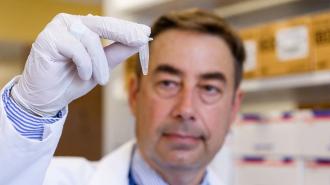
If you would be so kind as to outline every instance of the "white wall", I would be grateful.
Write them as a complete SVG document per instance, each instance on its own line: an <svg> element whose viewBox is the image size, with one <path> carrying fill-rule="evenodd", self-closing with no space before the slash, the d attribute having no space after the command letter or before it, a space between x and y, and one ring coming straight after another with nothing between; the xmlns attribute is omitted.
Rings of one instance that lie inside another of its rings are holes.
<svg viewBox="0 0 330 185"><path fill-rule="evenodd" d="M123 65L120 65L111 73L110 82L104 89L103 96L104 94L104 101L103 108L104 112L103 125L103 152L104 154L108 153L130 139L134 137L134 119L129 109L123 86L122 80L123 72Z"/></svg>

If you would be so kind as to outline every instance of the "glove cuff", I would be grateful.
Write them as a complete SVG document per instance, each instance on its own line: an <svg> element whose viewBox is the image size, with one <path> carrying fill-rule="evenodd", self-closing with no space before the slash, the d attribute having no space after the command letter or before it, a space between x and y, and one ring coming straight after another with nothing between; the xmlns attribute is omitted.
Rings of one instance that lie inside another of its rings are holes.
<svg viewBox="0 0 330 185"><path fill-rule="evenodd" d="M11 98L12 98L14 102L24 110L29 113L36 116L43 117L53 117L57 115L59 111L50 112L46 112L40 111L27 104L20 95L17 91L18 91L18 85L16 82L11 89L9 94Z"/></svg>

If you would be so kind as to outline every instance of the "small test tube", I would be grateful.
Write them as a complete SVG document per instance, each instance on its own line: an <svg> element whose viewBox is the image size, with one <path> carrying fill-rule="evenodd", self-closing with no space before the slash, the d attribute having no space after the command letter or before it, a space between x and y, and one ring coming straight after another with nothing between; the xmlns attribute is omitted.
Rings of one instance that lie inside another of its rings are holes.
<svg viewBox="0 0 330 185"><path fill-rule="evenodd" d="M139 57L140 63L142 70L143 75L147 75L148 73L149 57L149 43L146 44L139 49ZM149 41L153 40L154 39L150 38Z"/></svg>

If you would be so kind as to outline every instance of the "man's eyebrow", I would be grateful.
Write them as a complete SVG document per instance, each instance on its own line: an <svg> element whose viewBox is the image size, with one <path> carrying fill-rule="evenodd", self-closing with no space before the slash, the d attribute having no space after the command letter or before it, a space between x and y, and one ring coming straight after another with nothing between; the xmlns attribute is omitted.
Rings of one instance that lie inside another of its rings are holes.
<svg viewBox="0 0 330 185"><path fill-rule="evenodd" d="M223 73L217 72L211 72L209 73L201 74L200 77L201 79L206 80L218 80L224 82L225 84L227 80L226 79L225 75Z"/></svg>
<svg viewBox="0 0 330 185"><path fill-rule="evenodd" d="M174 75L181 76L183 75L181 71L178 69L172 66L165 64L161 64L163 65L159 65L154 71L155 71L155 74L162 73L166 73Z"/></svg>

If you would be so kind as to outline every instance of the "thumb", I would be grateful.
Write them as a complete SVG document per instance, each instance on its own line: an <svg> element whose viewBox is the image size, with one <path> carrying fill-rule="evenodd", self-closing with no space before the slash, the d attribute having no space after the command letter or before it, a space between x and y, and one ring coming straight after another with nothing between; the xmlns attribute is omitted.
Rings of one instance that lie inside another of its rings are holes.
<svg viewBox="0 0 330 185"><path fill-rule="evenodd" d="M139 47L129 46L117 42L114 43L104 48L105 53L110 69L111 70L119 64L126 60L128 58L133 55L139 51Z"/></svg>

